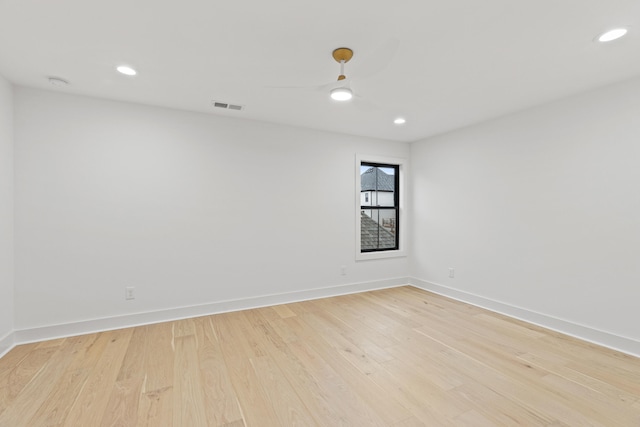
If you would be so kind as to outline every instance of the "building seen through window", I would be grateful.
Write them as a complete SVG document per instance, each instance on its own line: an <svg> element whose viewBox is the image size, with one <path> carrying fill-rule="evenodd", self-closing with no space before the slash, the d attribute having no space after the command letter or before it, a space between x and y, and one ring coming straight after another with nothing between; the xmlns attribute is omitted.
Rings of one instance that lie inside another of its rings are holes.
<svg viewBox="0 0 640 427"><path fill-rule="evenodd" d="M367 252L391 250L397 250L399 246L398 237L399 223L399 166L366 162L362 162L360 172L360 220L361 252Z"/></svg>

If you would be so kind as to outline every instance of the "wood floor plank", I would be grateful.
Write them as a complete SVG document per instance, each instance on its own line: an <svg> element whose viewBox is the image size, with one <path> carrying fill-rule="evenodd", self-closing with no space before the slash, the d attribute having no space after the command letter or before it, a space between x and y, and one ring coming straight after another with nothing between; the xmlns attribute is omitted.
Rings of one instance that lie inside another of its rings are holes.
<svg viewBox="0 0 640 427"><path fill-rule="evenodd" d="M2 381L6 381L6 376L9 372L14 370L24 358L28 356L32 351L38 347L38 343L27 344L19 345L14 348L9 352L2 357L2 362L0 365L0 378Z"/></svg>
<svg viewBox="0 0 640 427"><path fill-rule="evenodd" d="M295 316L296 314L286 305L279 305L271 307L281 318L285 318Z"/></svg>
<svg viewBox="0 0 640 427"><path fill-rule="evenodd" d="M538 411L529 407L522 405L517 401L502 393L494 390L492 386L483 384L479 382L469 382L460 386L453 390L454 395L470 408L493 422L495 425L502 426L518 425L525 426L546 426L553 423L554 418L548 415L542 410Z"/></svg>
<svg viewBox="0 0 640 427"><path fill-rule="evenodd" d="M6 369L1 378L2 382L0 388L0 415L20 396L20 394L23 390L35 377L57 350L52 348L38 348L34 345L28 353L20 357L14 357L13 360L17 360L11 370ZM8 360L7 366L13 361Z"/></svg>
<svg viewBox="0 0 640 427"><path fill-rule="evenodd" d="M70 370L62 374L43 404L29 420L27 425L34 426L46 426L50 427L59 426L63 426L74 403L76 397L82 388L90 372L87 367L82 369Z"/></svg>
<svg viewBox="0 0 640 427"><path fill-rule="evenodd" d="M66 346L59 348L53 347L39 350L53 352L36 371L28 383L22 388L20 392L0 415L0 427L16 427L20 426L31 427L28 422L37 412L40 407L46 403L60 377L74 361L74 356L95 342L96 336L81 336L69 339Z"/></svg>
<svg viewBox="0 0 640 427"><path fill-rule="evenodd" d="M590 418L600 421L605 425L631 426L636 425L640 426L640 415L630 406L617 404L618 402L613 401L607 396L599 392L563 377L551 374L542 378L543 383L547 385L551 385L553 389L562 391L563 395L571 396L571 399L566 402L567 405L583 413L589 414Z"/></svg>
<svg viewBox="0 0 640 427"><path fill-rule="evenodd" d="M461 405L458 400L454 399L449 391L443 389L433 382L423 377L415 375L415 370L411 365L406 366L397 360L386 362L384 371L375 373L371 377L383 390L392 391L394 396L414 417L427 425L438 425L447 426L452 425L451 419L468 409L465 405Z"/></svg>
<svg viewBox="0 0 640 427"><path fill-rule="evenodd" d="M278 425L297 426L319 426L307 408L294 389L283 374L275 362L272 357L259 357L250 359L255 371L261 373L257 377L263 389L267 391L269 399L272 403L275 412L278 419Z"/></svg>
<svg viewBox="0 0 640 427"><path fill-rule="evenodd" d="M35 343L38 349L44 348L55 347L59 347L64 344L67 340L69 338L60 338L56 339L50 340Z"/></svg>
<svg viewBox="0 0 640 427"><path fill-rule="evenodd" d="M174 360L173 323L167 322L148 326L148 347L144 359L144 378L141 396L139 400L138 419L137 426L144 427L171 427L173 423L173 412L174 402L173 398Z"/></svg>
<svg viewBox="0 0 640 427"><path fill-rule="evenodd" d="M271 354L285 377L309 410L320 426L350 425L340 411L339 405L334 404L336 399L334 389L326 387L317 381L313 374L315 369L308 363L308 359L315 357L310 350L295 346L310 331L303 326L298 318L292 317L284 319L280 319L284 324L278 321L269 322L269 327L277 324L279 328L273 328L274 333L278 334L285 346L275 346ZM285 341L284 337L292 337L294 335L296 339Z"/></svg>
<svg viewBox="0 0 640 427"><path fill-rule="evenodd" d="M321 395L330 402L333 407L337 419L334 425L351 426L365 425L370 426L384 426L384 422L369 404L363 401L345 379L341 377L325 359L322 355L318 354L312 346L305 342L297 342L289 345L295 356L304 365L306 370L312 375L314 382L321 391Z"/></svg>
<svg viewBox="0 0 640 427"><path fill-rule="evenodd" d="M69 369L62 375L45 402L29 421L29 425L67 426L90 425L99 425L109 396L102 392L103 387L113 383L127 348L132 332L131 328L114 331L97 334L96 339L81 351L77 352L74 356L74 363L69 364Z"/></svg>
<svg viewBox="0 0 640 427"><path fill-rule="evenodd" d="M228 313L216 317L214 324L216 333L221 343L225 363L229 371L230 379L238 399L244 422L248 425L278 425L278 418L273 406L269 403L269 399L262 388L251 363L251 358L265 356L266 352L253 353L256 346L255 340L249 342L250 337L247 335L248 327L243 316L239 313Z"/></svg>
<svg viewBox="0 0 640 427"><path fill-rule="evenodd" d="M499 369L496 361L491 361L483 357L478 357L467 347L459 347L458 351L453 349L448 356L453 360L460 355L460 362L464 361L468 368L462 367L462 362L456 365L471 378L478 377L478 372L483 372L483 376L491 382L491 389L504 398L512 401L538 417L546 418L550 422L557 420L564 422L571 420L577 425L591 425L602 426L615 424L603 422L602 416L590 408L574 406L580 402L572 396L568 395L561 389L550 387L540 380L543 376L543 372L534 372L529 375L523 374L525 370L516 371L510 368ZM508 364L509 359L505 357L505 365Z"/></svg>
<svg viewBox="0 0 640 427"><path fill-rule="evenodd" d="M624 404L630 404L640 400L640 393L630 393L615 386L607 382L592 377L568 367L565 363L559 363L552 360L527 353L518 356L518 358L530 364L539 366L546 371L565 378L569 380L603 394L614 401Z"/></svg>
<svg viewBox="0 0 640 427"><path fill-rule="evenodd" d="M424 427L428 426L417 418L413 416L398 422L392 425L392 427Z"/></svg>
<svg viewBox="0 0 640 427"><path fill-rule="evenodd" d="M370 408L362 403L361 399L352 390L322 359L313 349L302 344L316 338L317 332L307 326L297 317L282 318L286 323L284 336L297 338L285 344L281 336L279 340L272 333L279 334L275 329L270 329L273 322L262 324L258 321L252 322L255 327L261 326L264 335L272 345L271 353L279 364L284 367L282 371L316 419L320 425L369 425L379 425L380 421ZM310 313L319 313L314 308ZM304 303L306 307L311 307L310 303Z"/></svg>
<svg viewBox="0 0 640 427"><path fill-rule="evenodd" d="M369 335L362 330L350 325L348 320L334 314L323 311L313 313L315 320L319 325L324 323L327 330L339 333L344 346L360 349L363 354L377 363L383 363L394 358L386 349L376 343L377 334L373 334Z"/></svg>
<svg viewBox="0 0 640 427"><path fill-rule="evenodd" d="M202 387L206 404L204 408L208 426L216 426L228 425L239 422L243 424L242 415L237 398L233 390L218 339L215 334L211 317L196 319L196 335L198 339L198 357Z"/></svg>
<svg viewBox="0 0 640 427"><path fill-rule="evenodd" d="M365 426L539 426L554 427L595 426L618 427L640 426L640 359L421 290L409 286L394 288L98 333L18 346L0 359L0 427L178 427Z"/></svg>
<svg viewBox="0 0 640 427"><path fill-rule="evenodd" d="M317 313L313 313L303 317L304 321L319 332L319 336L323 337L325 341L336 353L341 356L357 369L361 371L364 375L369 375L377 371L382 369L380 363L373 357L371 353L363 349L368 343L360 341L362 348L353 342L358 340L350 340L345 337L345 333L349 336L348 332L336 328L334 322L328 321ZM393 358L385 352L384 362ZM374 347L371 344L369 348ZM376 352L382 352L381 349Z"/></svg>
<svg viewBox="0 0 640 427"><path fill-rule="evenodd" d="M474 410L470 410L454 418L454 422L456 426L463 427L492 427L496 424L491 420L485 417L480 413Z"/></svg>
<svg viewBox="0 0 640 427"><path fill-rule="evenodd" d="M110 396L101 425L103 427L125 427L134 425L137 422L140 397L145 378L144 371L144 362L149 343L148 342L149 326L142 326L134 329L127 351L125 355L113 389Z"/></svg>
<svg viewBox="0 0 640 427"><path fill-rule="evenodd" d="M92 369L83 386L81 393L75 401L63 425L68 426L90 425L95 426L100 425L109 400L110 394L104 392L113 388L132 335L134 330L130 328L102 333L102 335L110 338Z"/></svg>
<svg viewBox="0 0 640 427"><path fill-rule="evenodd" d="M207 425L205 409L205 403L198 359L198 352L196 334L187 336L179 336L174 339L175 350L174 369L174 391L173 426L178 427L203 426Z"/></svg>
<svg viewBox="0 0 640 427"><path fill-rule="evenodd" d="M346 387L352 390L359 399L372 409L373 413L387 424L396 422L407 417L406 408L402 407L394 397L390 396L369 377L370 374L383 369L375 362L367 358L367 355L347 341L343 341L337 333L328 334L330 330L325 330L324 334L308 338L304 343L310 347L322 358L323 362L339 375L340 380L344 382ZM317 319L316 314L309 314L306 320Z"/></svg>

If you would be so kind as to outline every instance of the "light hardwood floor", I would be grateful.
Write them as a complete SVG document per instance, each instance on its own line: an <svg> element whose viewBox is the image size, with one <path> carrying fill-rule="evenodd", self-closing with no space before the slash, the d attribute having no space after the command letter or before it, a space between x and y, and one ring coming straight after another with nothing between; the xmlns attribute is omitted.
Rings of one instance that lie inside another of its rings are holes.
<svg viewBox="0 0 640 427"><path fill-rule="evenodd" d="M411 287L397 288L145 326L18 346L0 360L0 427L72 426L77 427L124 426L354 426L640 426L640 359L603 348Z"/></svg>

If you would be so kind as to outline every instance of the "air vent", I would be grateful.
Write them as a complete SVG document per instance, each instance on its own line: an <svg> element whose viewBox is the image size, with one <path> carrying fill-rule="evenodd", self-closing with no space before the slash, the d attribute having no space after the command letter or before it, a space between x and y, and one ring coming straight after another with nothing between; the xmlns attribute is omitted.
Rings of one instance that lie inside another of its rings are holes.
<svg viewBox="0 0 640 427"><path fill-rule="evenodd" d="M212 101L212 105L217 108L240 111L244 109L244 106L240 105L231 104L217 101Z"/></svg>

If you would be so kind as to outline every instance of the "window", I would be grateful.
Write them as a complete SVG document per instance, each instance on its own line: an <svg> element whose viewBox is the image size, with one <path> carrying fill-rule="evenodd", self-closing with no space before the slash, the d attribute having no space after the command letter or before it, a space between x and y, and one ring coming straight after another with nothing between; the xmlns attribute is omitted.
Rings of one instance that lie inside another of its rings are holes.
<svg viewBox="0 0 640 427"><path fill-rule="evenodd" d="M356 180L358 197L356 220L356 259L360 260L391 257L396 256L405 256L401 249L404 244L401 232L403 223L402 194L403 185L402 181L403 167L403 161L400 159L358 156L356 164L357 176Z"/></svg>
<svg viewBox="0 0 640 427"><path fill-rule="evenodd" d="M398 228L399 194L397 190L399 186L399 165L362 162L360 168L361 193L365 195L364 200L366 204L361 205L360 209L361 217L360 223L361 233L361 252L370 252L392 250L398 250ZM371 198L371 203L367 203L369 199L369 194Z"/></svg>

